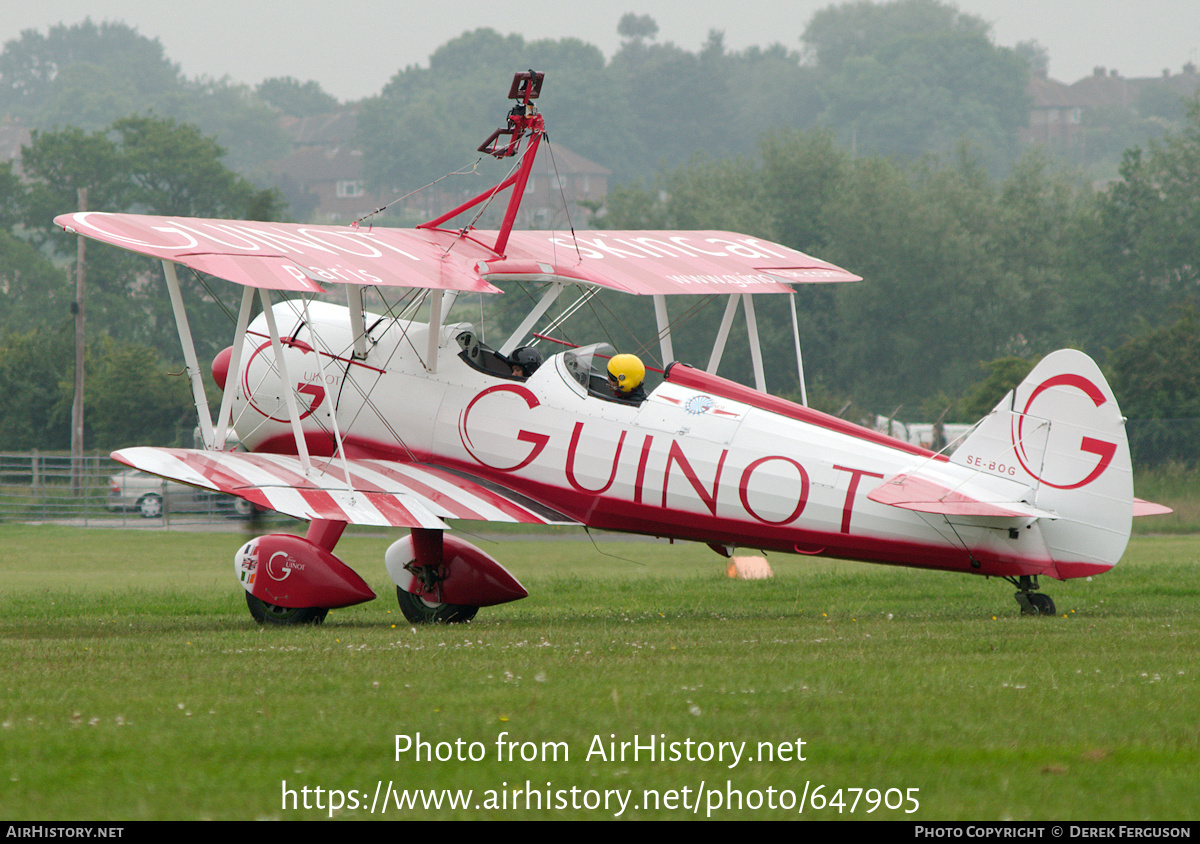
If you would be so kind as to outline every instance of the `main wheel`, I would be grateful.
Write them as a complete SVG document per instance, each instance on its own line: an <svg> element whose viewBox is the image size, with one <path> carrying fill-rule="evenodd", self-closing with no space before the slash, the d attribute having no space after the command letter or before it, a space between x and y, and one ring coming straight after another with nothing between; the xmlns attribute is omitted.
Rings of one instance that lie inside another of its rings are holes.
<svg viewBox="0 0 1200 844"><path fill-rule="evenodd" d="M1056 607L1050 596L1039 592L1021 591L1014 596L1021 608L1022 615L1045 615L1049 616L1057 614Z"/></svg>
<svg viewBox="0 0 1200 844"><path fill-rule="evenodd" d="M1056 607L1052 599L1048 595L1041 593L1030 593L1028 597L1030 605L1036 610L1036 614L1045 615L1057 615Z"/></svg>
<svg viewBox="0 0 1200 844"><path fill-rule="evenodd" d="M161 495L150 493L141 497L137 502L137 506L143 518L155 518L163 516L163 501Z"/></svg>
<svg viewBox="0 0 1200 844"><path fill-rule="evenodd" d="M415 624L446 623L456 623L467 622L474 618L478 610L477 606L446 604L448 603L431 603L397 586L397 600L402 613L409 622Z"/></svg>
<svg viewBox="0 0 1200 844"><path fill-rule="evenodd" d="M246 601L252 617L260 624L285 625L319 624L324 621L328 613L328 608L311 607L303 608L288 608L269 604L246 591Z"/></svg>

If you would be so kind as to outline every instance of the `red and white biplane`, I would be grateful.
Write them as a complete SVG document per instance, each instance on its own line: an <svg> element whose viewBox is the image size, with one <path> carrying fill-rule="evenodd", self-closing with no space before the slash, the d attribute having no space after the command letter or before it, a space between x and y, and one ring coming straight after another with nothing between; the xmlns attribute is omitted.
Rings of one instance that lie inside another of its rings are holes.
<svg viewBox="0 0 1200 844"><path fill-rule="evenodd" d="M129 447L113 457L145 472L232 496L311 522L305 537L271 534L249 541L235 556L235 570L257 621L283 624L321 621L329 610L370 600L376 595L333 551L347 524L408 528L384 558L405 616L414 622L468 620L479 608L525 597L524 587L487 553L448 533L447 519L572 525L703 542L724 555L746 548L972 573L1012 581L1024 613L1055 613L1053 602L1038 589L1038 577L1073 578L1105 572L1122 558L1133 515L1166 510L1134 499L1123 417L1104 377L1088 356L1069 350L1050 354L946 457L765 393L753 297L792 294L792 284L858 281L857 275L778 244L721 231L514 231L513 225L545 127L535 105L543 74L518 73L508 96L517 104L481 150L516 162L511 175L490 191L415 229L338 227L82 212L56 218L67 231L162 260L207 449ZM672 362L640 397L613 395L604 369L615 351L607 345L552 347L549 340L569 306L547 327L552 305L567 290L586 300L599 289L652 298L663 362L674 360L666 298L678 294L728 294L728 304L705 369ZM234 342L212 365L224 395L213 422L176 275L179 265L244 286ZM499 294L506 283L523 283L541 291L528 317L499 343L488 346L478 326L448 320L452 302L463 293ZM757 390L715 375L739 304L744 312ZM444 227L447 221L511 189L499 231ZM408 307L370 314L363 306L363 288L407 297ZM345 288L345 306L313 298L332 285ZM245 452L225 446L232 427ZM256 291L263 313L250 321ZM529 354L531 344L554 354Z"/></svg>

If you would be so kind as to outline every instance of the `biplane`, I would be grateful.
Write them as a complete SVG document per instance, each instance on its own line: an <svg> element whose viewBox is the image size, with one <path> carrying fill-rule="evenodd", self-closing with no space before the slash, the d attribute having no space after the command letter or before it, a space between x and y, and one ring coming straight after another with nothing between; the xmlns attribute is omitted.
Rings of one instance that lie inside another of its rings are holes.
<svg viewBox="0 0 1200 844"><path fill-rule="evenodd" d="M795 403L767 394L757 329L756 296L792 296L794 284L858 282L858 275L779 244L724 231L520 231L513 226L546 127L536 103L545 76L532 71L515 74L508 117L479 150L513 162L511 173L492 189L413 229L288 224L83 212L55 218L67 231L161 260L206 448L127 447L112 455L127 466L309 521L306 535L270 534L250 540L235 554L235 571L254 619L271 624L319 623L329 610L372 600L373 589L333 552L347 524L407 529L383 560L406 618L415 623L469 621L479 608L526 597L522 584L489 554L449 531L452 520L581 526L703 543L726 557L741 548L971 573L1010 581L1025 614L1056 613L1038 579L1087 577L1113 568L1124 552L1133 515L1166 510L1134 499L1128 446L1117 402L1095 363L1068 349L1048 355L949 455L911 445L807 407L794 299L790 302L802 401ZM562 343L558 328L599 290L649 298L655 308L661 371L606 343ZM242 285L233 343L211 365L222 396L215 420L207 400L178 279L180 267ZM668 300L696 292L728 297L708 362L702 367L674 361ZM477 324L450 319L452 304L466 294L499 295L511 284L537 293L528 315L510 332L489 339ZM740 308L749 340L754 388L716 374ZM447 224L509 191L498 230ZM407 307L366 308L367 290L406 297ZM344 305L320 297L336 287L345 293ZM231 428L242 448L226 445ZM255 296L262 312L251 321Z"/></svg>

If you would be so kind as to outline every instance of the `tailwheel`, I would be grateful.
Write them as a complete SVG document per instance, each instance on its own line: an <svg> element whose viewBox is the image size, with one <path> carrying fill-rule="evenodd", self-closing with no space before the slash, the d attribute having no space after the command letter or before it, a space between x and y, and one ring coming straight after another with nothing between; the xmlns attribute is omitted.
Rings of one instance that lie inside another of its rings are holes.
<svg viewBox="0 0 1200 844"><path fill-rule="evenodd" d="M328 608L311 607L303 608L290 608L269 604L246 592L246 601L252 617L260 624L269 625L284 625L319 624L324 621L328 613Z"/></svg>
<svg viewBox="0 0 1200 844"><path fill-rule="evenodd" d="M474 618L478 610L478 606L472 606L430 602L397 586L397 598L400 609L407 620L412 624L457 623L468 622Z"/></svg>
<svg viewBox="0 0 1200 844"><path fill-rule="evenodd" d="M1022 615L1056 615L1057 611L1053 600L1046 594L1036 591L1038 589L1037 576L1022 575L1018 578L1006 578L1020 590L1014 596L1021 608Z"/></svg>

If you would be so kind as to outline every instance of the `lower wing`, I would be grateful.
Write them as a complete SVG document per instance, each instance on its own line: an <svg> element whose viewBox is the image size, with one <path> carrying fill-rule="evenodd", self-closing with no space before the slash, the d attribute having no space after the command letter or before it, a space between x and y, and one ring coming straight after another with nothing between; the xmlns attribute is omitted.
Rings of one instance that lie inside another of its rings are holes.
<svg viewBox="0 0 1200 844"><path fill-rule="evenodd" d="M447 528L444 519L456 519L535 524L577 524L573 520L501 486L432 465L368 459L330 459L306 473L299 459L295 456L149 447L136 447L113 452L113 459L137 469L192 486L241 497L259 506L300 519L342 521L351 524L416 528Z"/></svg>

